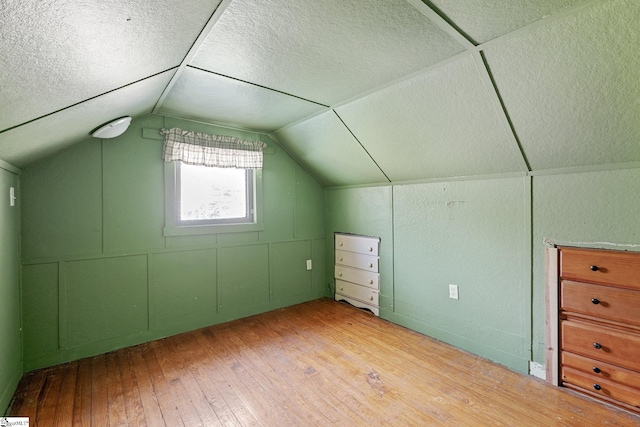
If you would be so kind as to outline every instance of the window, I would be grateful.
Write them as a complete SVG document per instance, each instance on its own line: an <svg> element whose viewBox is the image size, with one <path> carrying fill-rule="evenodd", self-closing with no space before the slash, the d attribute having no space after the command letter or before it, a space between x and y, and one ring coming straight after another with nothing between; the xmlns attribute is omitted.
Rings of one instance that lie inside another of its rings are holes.
<svg viewBox="0 0 640 427"><path fill-rule="evenodd" d="M209 167L184 164L178 162L176 166L177 196L176 223L182 225L227 224L252 223L254 215L253 170L245 169Z"/></svg>
<svg viewBox="0 0 640 427"><path fill-rule="evenodd" d="M262 170L208 167L188 165L180 162L169 162L165 164L165 219L164 236L176 236L240 232L259 231L263 229L262 216Z"/></svg>
<svg viewBox="0 0 640 427"><path fill-rule="evenodd" d="M160 129L164 137L162 158L165 166L165 219L164 236L172 236L257 231L263 230L261 211L262 207L262 178L263 150L267 145L261 141L249 141L226 135L214 135L183 130L179 128Z"/></svg>

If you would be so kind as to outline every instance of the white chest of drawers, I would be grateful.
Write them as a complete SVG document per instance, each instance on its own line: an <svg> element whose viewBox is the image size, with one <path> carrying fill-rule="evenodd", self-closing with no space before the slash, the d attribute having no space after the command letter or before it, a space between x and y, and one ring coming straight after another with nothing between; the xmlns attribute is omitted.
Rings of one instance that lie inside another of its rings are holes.
<svg viewBox="0 0 640 427"><path fill-rule="evenodd" d="M367 236L339 233L335 233L334 237L335 247L335 301L346 301L357 307L371 310L377 317L379 314L379 252L380 238Z"/></svg>

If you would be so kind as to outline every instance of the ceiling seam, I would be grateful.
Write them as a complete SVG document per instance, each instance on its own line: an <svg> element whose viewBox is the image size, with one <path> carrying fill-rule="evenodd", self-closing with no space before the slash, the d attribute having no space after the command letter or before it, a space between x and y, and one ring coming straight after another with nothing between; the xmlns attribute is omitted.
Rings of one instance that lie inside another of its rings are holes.
<svg viewBox="0 0 640 427"><path fill-rule="evenodd" d="M457 54L409 74L367 90L348 98L330 105L328 109L315 113L303 118L299 119L271 132L273 133L279 132L307 121L327 112L331 111L364 98L375 93L429 73L434 70L466 57L471 54L482 52L487 48L536 29L549 23L563 18L592 5L602 2L606 0L586 0L579 4L548 16L511 32L477 45L473 45L468 39L465 45L468 49ZM438 16L438 19L456 32L455 28L436 13L432 11L434 15ZM415 6L417 3L419 11L423 9L419 4L423 0L406 0ZM460 37L464 38L461 34Z"/></svg>
<svg viewBox="0 0 640 427"><path fill-rule="evenodd" d="M467 49L475 47L477 44L458 28L446 19L431 6L426 4L421 0L405 0L433 23Z"/></svg>
<svg viewBox="0 0 640 427"><path fill-rule="evenodd" d="M522 171L530 172L531 168L521 143L502 97L485 58L482 52L476 52L473 56L476 67L480 73L480 77L491 99L490 100L505 129L512 139L512 144L516 149L517 156Z"/></svg>
<svg viewBox="0 0 640 427"><path fill-rule="evenodd" d="M327 108L331 108L329 106L315 101L311 100L292 94L272 88L255 83L244 80L205 69L191 65L187 65L187 67L229 79L247 84L265 89L278 93L299 99L308 102Z"/></svg>
<svg viewBox="0 0 640 427"><path fill-rule="evenodd" d="M72 108L81 104L98 98L144 81L151 78L155 77L172 70L177 67L172 67L162 71L127 84L119 87L72 104L44 115L35 118L14 126L8 128L0 131L0 134L10 131L17 128L47 117L58 113L68 109Z"/></svg>
<svg viewBox="0 0 640 427"><path fill-rule="evenodd" d="M348 126L335 110L332 110L336 116L348 131L358 143L365 152L370 158L376 166L385 177L390 183L392 182L387 175L373 157L364 146L361 142L351 130Z"/></svg>
<svg viewBox="0 0 640 427"><path fill-rule="evenodd" d="M183 58L176 72L165 88L152 109L152 113L156 114L158 110L179 78L186 67L188 62L192 59L196 52L208 36L213 28L229 5L232 0L223 0L216 8L203 28Z"/></svg>
<svg viewBox="0 0 640 427"><path fill-rule="evenodd" d="M463 51L457 54L431 65L409 74L357 94L352 97L343 100L329 106L324 110L319 111L297 120L273 131L275 133L289 128L323 114L364 98L368 96L410 80L421 76L435 69L439 68L448 64L469 56L474 51Z"/></svg>

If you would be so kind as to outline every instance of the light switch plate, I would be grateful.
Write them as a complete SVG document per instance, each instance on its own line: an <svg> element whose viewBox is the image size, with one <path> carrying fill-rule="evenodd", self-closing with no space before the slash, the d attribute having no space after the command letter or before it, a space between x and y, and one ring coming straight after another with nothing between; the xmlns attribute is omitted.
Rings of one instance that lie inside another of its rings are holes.
<svg viewBox="0 0 640 427"><path fill-rule="evenodd" d="M312 270L312 260L306 260L306 269L308 270Z"/></svg>

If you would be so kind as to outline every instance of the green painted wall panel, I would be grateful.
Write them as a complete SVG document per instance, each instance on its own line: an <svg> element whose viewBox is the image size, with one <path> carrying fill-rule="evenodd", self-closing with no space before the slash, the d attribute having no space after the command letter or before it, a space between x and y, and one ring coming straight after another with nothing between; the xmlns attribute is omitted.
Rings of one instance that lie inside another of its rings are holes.
<svg viewBox="0 0 640 427"><path fill-rule="evenodd" d="M329 291L328 296L333 297L335 288L333 279L334 269L334 232L345 232L380 237L380 303L381 317L385 317L385 312L393 312L393 276L394 272L393 261L394 257L393 246L393 214L392 209L393 187L389 186L377 187L337 189L327 191L327 277L333 288Z"/></svg>
<svg viewBox="0 0 640 427"><path fill-rule="evenodd" d="M312 242L312 261L313 265L312 274L312 296L319 298L326 295L330 291L333 274L333 269L331 269L327 275L327 262L326 239L314 239Z"/></svg>
<svg viewBox="0 0 640 427"><path fill-rule="evenodd" d="M295 204L294 209L295 227L294 234L296 238L311 238L324 236L324 227L325 199L320 184L304 170L301 166L296 164L295 167Z"/></svg>
<svg viewBox="0 0 640 427"><path fill-rule="evenodd" d="M422 322L439 339L449 342L463 341L465 349L489 358L495 354L486 354L483 347L490 343L491 348L522 360L516 369L526 370L529 357L529 322L525 315L530 304L529 282L525 281L526 255L524 243L527 239L525 202L527 195L523 178L408 185L394 187L394 286L395 314ZM449 299L448 284L459 285L460 300ZM497 359L501 364L508 361Z"/></svg>
<svg viewBox="0 0 640 427"><path fill-rule="evenodd" d="M65 348L79 347L94 342L140 333L148 329L147 274L147 256L122 257L66 262L66 277L63 324L67 334L62 336Z"/></svg>
<svg viewBox="0 0 640 427"><path fill-rule="evenodd" d="M233 312L251 307L267 305L270 297L269 278L269 248L267 244L250 246L222 248L218 250L218 304L219 312Z"/></svg>
<svg viewBox="0 0 640 427"><path fill-rule="evenodd" d="M27 233L23 234L25 287L28 297L24 305L26 369L33 369L88 356L191 329L265 311L321 296L326 282L326 251L323 236L324 213L311 210L323 206L324 192L278 145L263 135L159 116L149 116L135 121L127 132L117 139L101 141L90 139L72 149L24 171L25 189L29 209L22 217ZM156 129L173 127L216 134L231 135L246 139L264 139L272 150L265 155L264 184L264 231L173 237L165 239L161 234L164 223L164 169L160 154L161 140L142 138L142 129ZM269 245L274 243L306 246L305 259L314 259L313 272L304 271L308 293L271 299L270 274L291 279L286 263L269 264ZM60 275L53 269L59 262L61 267ZM296 224L301 237L293 237Z"/></svg>
<svg viewBox="0 0 640 427"><path fill-rule="evenodd" d="M294 217L295 163L289 156L285 155L281 148L270 139L265 137L267 144L275 149L276 155L264 155L263 183L265 195L264 202L264 219L270 226L260 233L260 241L289 240L294 237Z"/></svg>
<svg viewBox="0 0 640 427"><path fill-rule="evenodd" d="M640 210L640 169L629 169L560 175L538 176L533 177L533 338L534 360L544 364L545 352L545 308L544 304L545 292L545 263L544 252L546 247L545 240L560 245L594 247L623 250L640 251L640 222L637 217Z"/></svg>
<svg viewBox="0 0 640 427"><path fill-rule="evenodd" d="M25 361L31 361L43 355L57 352L59 348L59 276L58 263L47 263L49 264L26 265L22 267L22 295L23 319L23 345L25 349Z"/></svg>
<svg viewBox="0 0 640 427"><path fill-rule="evenodd" d="M216 267L216 249L157 254L152 257L152 278L153 288L151 289L152 327L164 330L181 332L186 330L190 330L212 324L217 310Z"/></svg>
<svg viewBox="0 0 640 427"><path fill-rule="evenodd" d="M18 176L3 169L0 169L0 192L2 199L0 206L0 348L0 414L3 414L11 399L22 373L22 367L21 324L19 268L20 263L19 250L20 222L20 202L18 201L15 206L9 206L9 188L14 187L16 196L20 199L20 191L18 187Z"/></svg>
<svg viewBox="0 0 640 427"><path fill-rule="evenodd" d="M273 299L278 300L288 297L309 297L312 290L312 273L306 269L306 260L312 260L311 245L311 241L298 241L296 242L275 243L270 245L269 254L271 277L271 290Z"/></svg>
<svg viewBox="0 0 640 427"><path fill-rule="evenodd" d="M103 140L104 196L104 249L106 253L122 252L152 248L163 248L165 244L162 229L164 225L164 189L163 184L164 168L163 163L158 161L162 154L162 141L152 140L139 140L143 127L158 128L162 127L162 117L150 116L142 120L135 121L125 135L112 140Z"/></svg>
<svg viewBox="0 0 640 427"><path fill-rule="evenodd" d="M65 151L54 157L24 170L21 176L22 200L22 222L27 225L22 232L22 258L27 260L45 257L85 254L94 254L102 252L102 184L101 145L99 140L93 139Z"/></svg>

